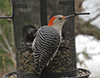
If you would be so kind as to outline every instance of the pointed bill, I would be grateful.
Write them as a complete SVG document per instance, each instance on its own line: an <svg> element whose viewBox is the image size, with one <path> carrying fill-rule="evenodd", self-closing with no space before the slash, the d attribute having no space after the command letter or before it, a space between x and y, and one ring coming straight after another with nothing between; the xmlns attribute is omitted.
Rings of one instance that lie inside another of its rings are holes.
<svg viewBox="0 0 100 78"><path fill-rule="evenodd" d="M74 14L66 16L65 15L65 19L68 19L75 16Z"/></svg>

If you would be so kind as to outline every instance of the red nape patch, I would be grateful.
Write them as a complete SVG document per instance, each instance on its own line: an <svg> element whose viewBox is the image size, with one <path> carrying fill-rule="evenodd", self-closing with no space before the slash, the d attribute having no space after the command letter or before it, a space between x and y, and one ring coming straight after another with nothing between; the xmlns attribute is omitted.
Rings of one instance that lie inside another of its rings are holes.
<svg viewBox="0 0 100 78"><path fill-rule="evenodd" d="M48 25L48 26L52 26L53 25L53 21L57 18L56 17L52 17L49 22Z"/></svg>

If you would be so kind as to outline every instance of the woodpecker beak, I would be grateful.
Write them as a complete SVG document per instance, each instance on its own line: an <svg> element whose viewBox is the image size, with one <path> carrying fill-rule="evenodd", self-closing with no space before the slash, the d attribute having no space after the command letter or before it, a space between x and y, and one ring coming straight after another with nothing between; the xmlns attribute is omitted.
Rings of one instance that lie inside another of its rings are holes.
<svg viewBox="0 0 100 78"><path fill-rule="evenodd" d="M65 20L75 16L74 14L66 16L65 15Z"/></svg>

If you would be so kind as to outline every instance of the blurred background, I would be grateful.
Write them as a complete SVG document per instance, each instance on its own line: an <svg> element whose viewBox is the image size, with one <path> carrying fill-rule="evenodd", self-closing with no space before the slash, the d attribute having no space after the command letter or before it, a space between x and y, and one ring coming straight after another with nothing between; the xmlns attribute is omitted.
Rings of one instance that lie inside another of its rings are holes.
<svg viewBox="0 0 100 78"><path fill-rule="evenodd" d="M90 15L82 15L75 17L75 35L77 58L77 67L80 68L84 68L90 70L92 74L91 74L90 78L100 78L100 45L100 23L99 25L100 19L100 0L75 0L75 11L78 12L90 12ZM2 78L2 74L3 75L6 73L13 71L15 71L16 67L15 69L15 49L13 27L12 21L10 19L4 20L6 19L0 19L0 78ZM10 0L0 0L0 16L10 16L12 13L12 5ZM54 13L55 14L57 13L55 9L56 9L56 6L57 5L53 5L51 0L50 2L49 0L48 6L50 6L51 7L47 10L51 9L51 10L50 14ZM35 11L34 14L38 14L39 16L39 10L36 9L39 9L39 6L36 5L40 4L35 0L32 2L34 3L34 7L33 7ZM60 1L58 0L52 1L56 4L57 1ZM57 12L59 13L62 11ZM66 9L66 7L63 8ZM48 0L47 1L48 3Z"/></svg>

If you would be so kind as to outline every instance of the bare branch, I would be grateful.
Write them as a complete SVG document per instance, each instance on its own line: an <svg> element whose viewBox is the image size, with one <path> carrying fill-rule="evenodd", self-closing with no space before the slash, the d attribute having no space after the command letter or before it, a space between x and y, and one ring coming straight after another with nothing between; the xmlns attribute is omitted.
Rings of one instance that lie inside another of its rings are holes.
<svg viewBox="0 0 100 78"><path fill-rule="evenodd" d="M2 34L1 25L0 26L0 34Z"/></svg>
<svg viewBox="0 0 100 78"><path fill-rule="evenodd" d="M84 10L82 6L82 4L84 0L75 0L75 11L78 12L82 12L80 11Z"/></svg>
<svg viewBox="0 0 100 78"><path fill-rule="evenodd" d="M4 35L3 33L2 36L9 50L11 54L13 59L15 59L15 55L12 50L12 49L9 44L8 41Z"/></svg>
<svg viewBox="0 0 100 78"><path fill-rule="evenodd" d="M82 26L83 26L89 23L94 20L100 16L100 14L97 15L97 16L89 20L81 25Z"/></svg>
<svg viewBox="0 0 100 78"><path fill-rule="evenodd" d="M15 55L12 50L12 48L11 48L9 43L8 42L8 41L2 31L1 26L0 27L0 33L2 36L8 48L10 53L11 53L12 58L15 60ZM14 60L14 62L15 62L15 61Z"/></svg>
<svg viewBox="0 0 100 78"><path fill-rule="evenodd" d="M85 23L85 21L83 21L83 20L78 18L75 22L76 22L75 25L75 33L76 35L80 34L85 35L89 35L93 36L98 40L100 40L100 29L99 28L95 26L90 24L90 22L89 22L86 24L84 24L84 26L82 26L84 22Z"/></svg>
<svg viewBox="0 0 100 78"><path fill-rule="evenodd" d="M1 46L3 50L9 53L9 51L0 41L0 46Z"/></svg>

